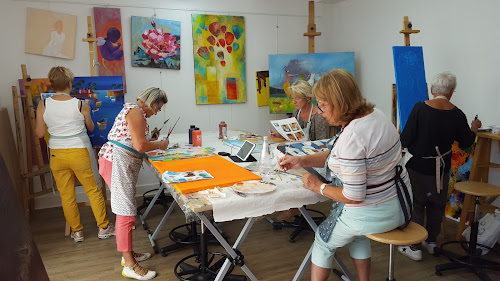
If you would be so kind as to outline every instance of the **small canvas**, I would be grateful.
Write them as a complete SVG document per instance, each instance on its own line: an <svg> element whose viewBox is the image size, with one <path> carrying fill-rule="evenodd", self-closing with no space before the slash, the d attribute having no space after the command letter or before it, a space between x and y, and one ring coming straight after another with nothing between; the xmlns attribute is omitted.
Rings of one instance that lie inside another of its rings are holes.
<svg viewBox="0 0 500 281"><path fill-rule="evenodd" d="M140 17L132 16L132 66L158 68L173 69L180 70L180 22L155 18Z"/></svg>
<svg viewBox="0 0 500 281"><path fill-rule="evenodd" d="M269 71L258 71L256 72L256 76L257 102L258 106L265 106L269 105Z"/></svg>
<svg viewBox="0 0 500 281"><path fill-rule="evenodd" d="M270 113L292 113L294 109L293 100L288 89L296 80L305 80L313 85L317 82L320 77L330 70L338 68L347 70L354 76L354 52L339 52L337 53L319 53L297 54L287 54L269 55L269 69L270 98L269 102L270 106Z"/></svg>
<svg viewBox="0 0 500 281"><path fill-rule="evenodd" d="M25 42L25 52L27 53L55 57L69 59L74 59L75 48L76 28L77 17L72 15L57 13L50 11L28 8L27 11L26 37Z"/></svg>
<svg viewBox="0 0 500 281"><path fill-rule="evenodd" d="M402 46L394 46L393 49L394 65L396 81L397 95L398 109L400 121L400 130L402 132L410 114L415 104L420 101L424 101L428 99L428 95L425 74L422 47Z"/></svg>

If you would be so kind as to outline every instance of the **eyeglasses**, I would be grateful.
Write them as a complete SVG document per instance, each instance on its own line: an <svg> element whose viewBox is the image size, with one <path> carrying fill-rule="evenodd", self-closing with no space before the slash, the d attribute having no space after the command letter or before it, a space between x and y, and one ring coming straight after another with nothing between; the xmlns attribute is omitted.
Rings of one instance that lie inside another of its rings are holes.
<svg viewBox="0 0 500 281"><path fill-rule="evenodd" d="M323 113L324 112L321 107L322 107L326 106L324 104L320 106L318 102L317 106L320 112Z"/></svg>

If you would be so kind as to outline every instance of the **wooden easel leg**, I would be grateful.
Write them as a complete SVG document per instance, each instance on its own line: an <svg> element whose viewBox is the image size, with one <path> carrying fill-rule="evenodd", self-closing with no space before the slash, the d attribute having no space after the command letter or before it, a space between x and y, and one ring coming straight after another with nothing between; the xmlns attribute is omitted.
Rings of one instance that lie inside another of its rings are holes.
<svg viewBox="0 0 500 281"><path fill-rule="evenodd" d="M66 220L65 222L65 235L66 237L70 235L70 226Z"/></svg>
<svg viewBox="0 0 500 281"><path fill-rule="evenodd" d="M464 202L462 206L462 209L460 217L460 221L458 227L456 236L456 240L459 241L464 240L462 234L466 227L465 224L467 220L468 214L468 210L472 207L473 197L472 195L465 194Z"/></svg>

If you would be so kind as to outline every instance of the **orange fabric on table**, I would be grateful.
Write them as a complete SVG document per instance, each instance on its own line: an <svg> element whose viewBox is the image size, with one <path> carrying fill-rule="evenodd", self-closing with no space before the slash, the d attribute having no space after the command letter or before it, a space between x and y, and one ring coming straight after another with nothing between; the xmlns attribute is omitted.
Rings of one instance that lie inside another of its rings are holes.
<svg viewBox="0 0 500 281"><path fill-rule="evenodd" d="M173 184L178 191L183 194L209 189L216 186L223 187L230 186L237 182L249 180L261 180L261 177L235 164L231 161L227 160L220 156L216 155L216 156L203 157L164 162L160 161L150 161L162 175L165 171L182 172L200 170L205 170L215 178L210 179L181 183Z"/></svg>

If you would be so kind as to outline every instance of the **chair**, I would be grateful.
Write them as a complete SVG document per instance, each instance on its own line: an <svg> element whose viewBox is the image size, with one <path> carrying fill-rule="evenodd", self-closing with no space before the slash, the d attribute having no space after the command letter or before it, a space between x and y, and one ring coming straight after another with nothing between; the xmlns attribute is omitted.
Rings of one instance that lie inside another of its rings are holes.
<svg viewBox="0 0 500 281"><path fill-rule="evenodd" d="M428 234L425 228L418 224L411 221L406 228L402 229L397 228L393 230L383 233L366 235L366 237L372 240L382 243L390 245L389 273L389 274L386 280L389 281L394 281L394 245L403 246L411 245L423 242L427 238Z"/></svg>
<svg viewBox="0 0 500 281"><path fill-rule="evenodd" d="M441 276L443 271L465 268L469 269L477 275L481 280L486 281L492 280L481 270L484 269L500 270L500 264L483 258L481 256L481 249L476 248L479 245L491 250L491 248L477 243L480 207L480 196L500 196L500 187L486 183L476 182L468 182L460 182L455 185L455 189L469 195L475 196L475 209L471 227L470 242L460 241L453 241L442 244L439 248L435 248L435 255L443 255L450 259L451 263L436 265L435 270L436 270L435 274ZM462 246L468 253L464 256L460 256L452 252L442 249L448 244L461 244Z"/></svg>

